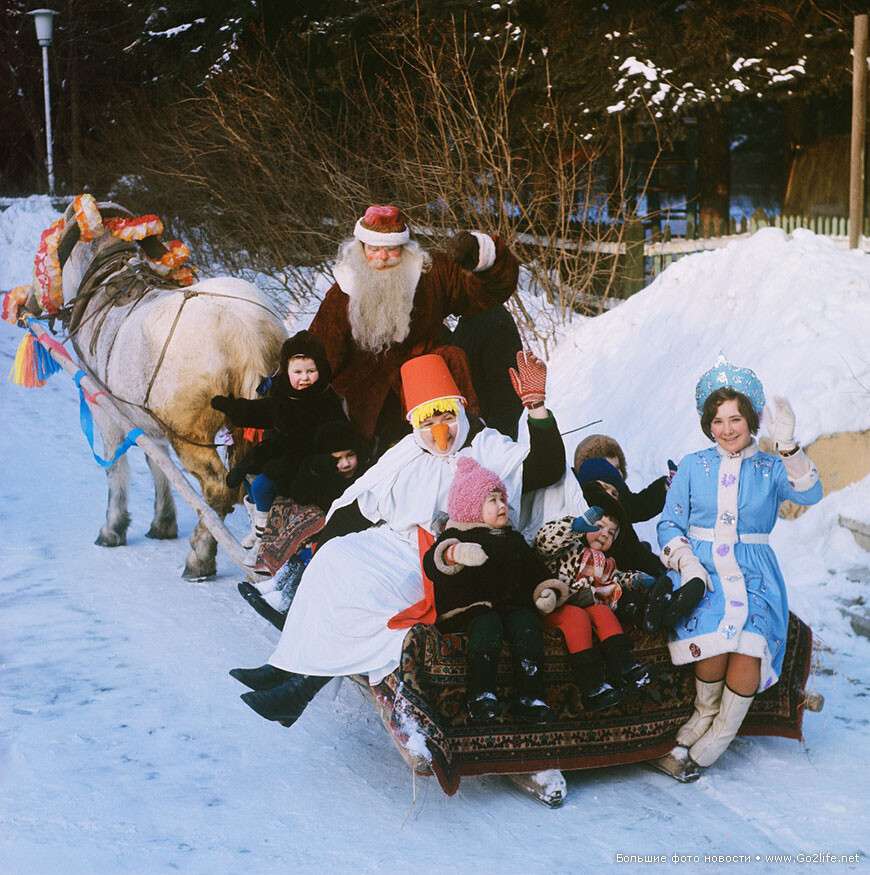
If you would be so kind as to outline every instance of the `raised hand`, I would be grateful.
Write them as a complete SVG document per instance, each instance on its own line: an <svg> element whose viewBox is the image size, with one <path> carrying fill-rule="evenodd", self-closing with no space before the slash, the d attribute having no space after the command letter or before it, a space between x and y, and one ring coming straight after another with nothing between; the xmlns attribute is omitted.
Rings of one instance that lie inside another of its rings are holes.
<svg viewBox="0 0 870 875"><path fill-rule="evenodd" d="M449 257L465 270L474 271L478 264L480 255L478 239L468 231L461 231L454 235L449 241L446 248Z"/></svg>
<svg viewBox="0 0 870 875"><path fill-rule="evenodd" d="M602 508L593 505L582 514L574 518L571 524L571 530L576 533L587 533L596 531L598 527L597 523L601 520L603 513Z"/></svg>
<svg viewBox="0 0 870 875"><path fill-rule="evenodd" d="M770 438L774 443L777 451L786 451L794 449L796 443L794 439L795 419L794 411L786 398L777 396L773 398L771 403L765 405L763 413L763 419Z"/></svg>
<svg viewBox="0 0 870 875"><path fill-rule="evenodd" d="M545 391L547 370L546 364L529 351L522 350L516 353L517 369L509 368L509 374L514 390L520 399L524 407L528 409L535 409L543 406L546 395Z"/></svg>

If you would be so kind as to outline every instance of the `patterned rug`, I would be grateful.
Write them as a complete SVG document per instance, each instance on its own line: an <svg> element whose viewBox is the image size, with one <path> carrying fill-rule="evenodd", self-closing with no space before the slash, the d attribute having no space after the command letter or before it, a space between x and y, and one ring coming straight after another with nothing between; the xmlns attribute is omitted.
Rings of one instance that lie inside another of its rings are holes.
<svg viewBox="0 0 870 875"><path fill-rule="evenodd" d="M257 559L258 567L263 566L274 574L303 546L324 526L325 516L318 506L310 505L300 505L288 498L279 498L272 504Z"/></svg>
<svg viewBox="0 0 870 875"><path fill-rule="evenodd" d="M440 633L433 627L418 625L410 629L405 640L402 665L372 691L398 745L405 749L416 728L423 734L431 759L431 771L418 764L417 773L435 773L445 793L455 794L463 775L531 772L554 768L569 770L639 762L661 756L673 746L676 730L692 713L694 697L693 666L672 667L664 637L634 633L636 655L657 667L657 680L650 691L625 700L619 707L593 713L583 711L560 634L547 630L545 676L548 703L557 713L557 722L543 727L519 723L507 715L486 726L470 723L464 709L466 674L466 636ZM756 698L741 730L741 735L769 735L800 739L805 687L811 663L812 631L793 613L790 618L786 656L780 681ZM510 699L511 679L509 654L504 648L499 667L499 697L505 701Z"/></svg>

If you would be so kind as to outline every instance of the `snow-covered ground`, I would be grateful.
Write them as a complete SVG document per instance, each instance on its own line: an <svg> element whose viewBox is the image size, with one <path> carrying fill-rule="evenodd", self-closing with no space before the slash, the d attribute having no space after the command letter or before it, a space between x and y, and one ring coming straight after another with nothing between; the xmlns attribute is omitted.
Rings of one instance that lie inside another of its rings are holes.
<svg viewBox="0 0 870 875"><path fill-rule="evenodd" d="M237 700L243 688L226 675L229 667L261 665L278 637L236 594L237 571L221 557L217 581L193 585L179 579L187 542L148 542L151 497L145 462L134 448L129 546L111 550L92 545L104 514L105 486L78 428L78 401L71 382L61 373L39 392L0 385L0 454L7 472L0 490L2 635L0 641L0 867L1 875L126 873L421 872L578 873L617 862L617 854L699 855L689 871L708 871L703 854L749 854L751 871L783 871L765 855L870 853L867 772L870 755L870 643L852 633L840 603L868 593L870 559L837 524L837 514L870 508L870 479L834 494L794 522L780 521L772 539L791 589L793 608L811 624L821 645L811 686L828 700L823 713L805 716L805 740L740 739L696 785L682 785L639 766L571 773L564 808L552 812L521 796L499 777L465 779L456 797L447 798L432 778L413 781L371 708L349 683L324 691L290 731L261 720ZM795 407L802 441L833 430L870 428L870 316L870 258L835 251L819 238L768 231L721 251L688 257L667 270L652 287L606 315L573 326L552 356L550 399L564 430L600 417L598 429L619 437L629 459L629 480L636 488L663 470L665 461L705 445L693 408L693 383L720 351L757 370L771 394L788 394ZM0 288L27 281L39 232L55 215L46 200L32 197L0 213ZM0 324L0 371L8 372L21 331ZM185 538L193 528L193 513L181 507L179 524ZM245 522L237 510L229 525L241 533Z"/></svg>

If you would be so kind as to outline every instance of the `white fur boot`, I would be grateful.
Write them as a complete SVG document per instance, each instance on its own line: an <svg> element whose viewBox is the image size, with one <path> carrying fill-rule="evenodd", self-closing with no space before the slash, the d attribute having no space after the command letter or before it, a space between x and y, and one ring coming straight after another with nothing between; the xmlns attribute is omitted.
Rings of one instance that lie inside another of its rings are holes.
<svg viewBox="0 0 870 875"><path fill-rule="evenodd" d="M245 566L253 567L257 565L259 551L262 539L268 519L269 511L259 511L254 507L251 512L255 536L254 542L251 546L249 555L245 559Z"/></svg>
<svg viewBox="0 0 870 875"><path fill-rule="evenodd" d="M250 532L240 541L242 547L246 549L252 549L257 538L254 520L255 505L246 494L243 500L243 505L249 516L251 524Z"/></svg>
<svg viewBox="0 0 870 875"><path fill-rule="evenodd" d="M755 697L738 695L726 687L723 692L719 711L706 733L692 745L689 752L691 759L701 767L712 766L725 751L736 736Z"/></svg>
<svg viewBox="0 0 870 875"><path fill-rule="evenodd" d="M694 711L690 718L678 731L676 738L677 744L689 749L709 728L719 710L725 684L724 680L713 682L703 681L695 677L696 695L694 706Z"/></svg>

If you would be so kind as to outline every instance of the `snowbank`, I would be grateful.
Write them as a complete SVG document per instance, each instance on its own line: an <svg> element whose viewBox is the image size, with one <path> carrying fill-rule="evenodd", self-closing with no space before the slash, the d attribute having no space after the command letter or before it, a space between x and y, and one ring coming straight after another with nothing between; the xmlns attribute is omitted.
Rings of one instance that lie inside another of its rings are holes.
<svg viewBox="0 0 870 875"><path fill-rule="evenodd" d="M5 210L0 211L0 290L7 290L11 287L29 282L32 278L33 270L33 262L41 232L58 218L59 214L53 207L48 196L34 196L16 200Z"/></svg>
<svg viewBox="0 0 870 875"><path fill-rule="evenodd" d="M723 249L687 256L668 267L651 285L614 310L582 322L559 343L550 362L549 396L563 431L600 417L605 421L591 430L610 433L621 441L634 474L649 478L664 473L666 458L678 459L705 444L694 406L694 388L699 376L713 365L720 351L738 365L751 367L760 376L768 395L788 396L797 414L797 437L806 444L823 434L870 429L870 258L860 252L842 252L825 238L799 229L791 239L780 229L764 229ZM570 440L569 451L584 436L582 432Z"/></svg>

